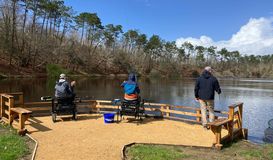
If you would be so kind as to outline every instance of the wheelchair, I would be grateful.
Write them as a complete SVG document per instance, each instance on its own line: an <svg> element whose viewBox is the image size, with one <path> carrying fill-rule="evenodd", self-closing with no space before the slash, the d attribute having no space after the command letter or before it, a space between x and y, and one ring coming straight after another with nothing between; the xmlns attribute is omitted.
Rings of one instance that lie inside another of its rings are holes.
<svg viewBox="0 0 273 160"><path fill-rule="evenodd" d="M58 115L67 115L72 114L72 119L75 120L77 119L77 108L75 103L74 102L73 98L52 98L52 113L51 111L52 116L52 120L55 124L57 116ZM55 101L56 99L57 103L55 103Z"/></svg>
<svg viewBox="0 0 273 160"><path fill-rule="evenodd" d="M120 118L121 121L122 119L122 117L125 116L134 116L136 120L137 119L142 120L142 117L146 116L144 115L145 113L144 100L140 100L142 99L140 98L136 100L128 100L124 99L121 101L121 105L118 111L118 114Z"/></svg>

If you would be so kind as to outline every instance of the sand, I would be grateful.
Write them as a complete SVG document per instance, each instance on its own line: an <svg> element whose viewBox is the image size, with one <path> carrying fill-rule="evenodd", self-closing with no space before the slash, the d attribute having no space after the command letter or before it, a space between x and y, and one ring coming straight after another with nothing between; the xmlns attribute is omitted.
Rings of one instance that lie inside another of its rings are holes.
<svg viewBox="0 0 273 160"><path fill-rule="evenodd" d="M151 143L168 144L183 145L202 146L211 147L215 138L214 134L209 130L205 130L199 125L170 120L158 120L150 118L144 120L141 124L137 121L132 121L124 120L120 123L105 124L102 115L94 114L87 114L83 115L78 115L78 121L73 121L69 118L58 118L59 122L53 123L50 116L46 117L33 117L28 121L26 126L32 137L36 139L39 143L38 149L36 155L36 160L51 160L55 159L62 160L74 160L78 159L99 160L117 160L121 159L122 152L121 151L124 145L135 142L138 143Z"/></svg>

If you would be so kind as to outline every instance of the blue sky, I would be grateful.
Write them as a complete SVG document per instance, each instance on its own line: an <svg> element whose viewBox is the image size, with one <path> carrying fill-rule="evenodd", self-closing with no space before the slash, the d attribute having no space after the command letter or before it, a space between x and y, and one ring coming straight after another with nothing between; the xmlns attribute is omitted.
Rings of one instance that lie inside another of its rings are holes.
<svg viewBox="0 0 273 160"><path fill-rule="evenodd" d="M88 12L97 13L104 25L111 23L116 25L118 24L122 25L124 30L133 29L137 29L142 33L144 33L150 36L154 34L158 35L165 40L171 41L175 41L181 37L186 39L189 37L198 38L204 35L212 39L213 42L223 41L227 41L231 39L233 35L240 31L241 27L249 23L251 18L258 19L262 17L267 18L273 18L273 0L65 0L65 4L72 7L77 12Z"/></svg>

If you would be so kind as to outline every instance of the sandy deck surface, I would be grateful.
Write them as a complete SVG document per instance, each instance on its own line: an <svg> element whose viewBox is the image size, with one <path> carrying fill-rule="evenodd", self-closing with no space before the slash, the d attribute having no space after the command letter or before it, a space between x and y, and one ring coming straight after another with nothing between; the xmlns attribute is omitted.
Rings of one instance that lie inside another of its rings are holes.
<svg viewBox="0 0 273 160"><path fill-rule="evenodd" d="M37 140L39 144L36 156L36 160L51 160L55 159L62 160L74 160L78 159L99 160L107 160L105 159L117 160L121 159L121 151L124 145L135 142L148 143L173 144L182 145L205 146L211 147L215 136L210 130L206 131L199 125L194 125L177 121L167 120L145 119L142 123L130 122L124 120L120 123L104 124L102 115L79 115L77 121L72 121L68 118L63 118L63 120L58 118L59 122L53 123L50 117L32 117L26 126L31 136Z"/></svg>

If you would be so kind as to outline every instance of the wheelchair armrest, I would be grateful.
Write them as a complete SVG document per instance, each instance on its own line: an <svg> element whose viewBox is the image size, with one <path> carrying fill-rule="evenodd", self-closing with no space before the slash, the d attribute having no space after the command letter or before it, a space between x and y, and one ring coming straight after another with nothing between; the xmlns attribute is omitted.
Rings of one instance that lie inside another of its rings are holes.
<svg viewBox="0 0 273 160"><path fill-rule="evenodd" d="M53 97L49 96L42 96L41 99L43 101L52 101L52 99L55 99Z"/></svg>

